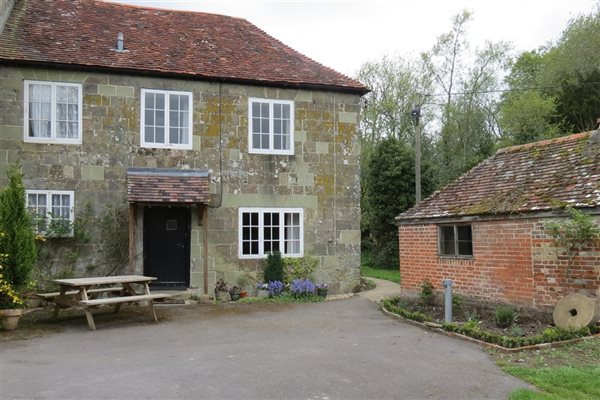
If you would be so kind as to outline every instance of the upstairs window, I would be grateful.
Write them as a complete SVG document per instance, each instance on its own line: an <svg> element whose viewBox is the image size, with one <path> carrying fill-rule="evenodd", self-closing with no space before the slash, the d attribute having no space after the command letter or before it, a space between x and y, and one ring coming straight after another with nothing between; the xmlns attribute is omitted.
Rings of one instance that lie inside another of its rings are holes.
<svg viewBox="0 0 600 400"><path fill-rule="evenodd" d="M24 86L24 142L30 142L80 144L82 140L82 85L78 84L40 81L25 81Z"/></svg>
<svg viewBox="0 0 600 400"><path fill-rule="evenodd" d="M73 209L74 201L74 191L58 191L26 190L27 209L32 217L35 231L39 234L49 236L72 236L72 225L74 221Z"/></svg>
<svg viewBox="0 0 600 400"><path fill-rule="evenodd" d="M249 98L249 153L263 154L290 155L294 155L294 102L285 100L273 100L254 98Z"/></svg>
<svg viewBox="0 0 600 400"><path fill-rule="evenodd" d="M192 122L193 96L191 92L182 92L158 90L141 89L141 146L155 148L169 148L192 149Z"/></svg>
<svg viewBox="0 0 600 400"><path fill-rule="evenodd" d="M439 252L440 256L453 257L473 257L472 230L471 225L447 225L439 227Z"/></svg>
<svg viewBox="0 0 600 400"><path fill-rule="evenodd" d="M276 208L272 209L250 208L239 208L239 258L261 258L277 250L284 256L303 256L303 210L295 208Z"/></svg>

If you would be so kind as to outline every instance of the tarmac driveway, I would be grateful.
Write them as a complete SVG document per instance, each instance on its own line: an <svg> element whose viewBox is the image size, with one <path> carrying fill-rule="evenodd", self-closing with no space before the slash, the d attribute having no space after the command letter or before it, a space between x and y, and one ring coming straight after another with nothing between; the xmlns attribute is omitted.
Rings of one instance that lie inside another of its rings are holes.
<svg viewBox="0 0 600 400"><path fill-rule="evenodd" d="M502 372L485 352L475 345L424 330L384 316L373 302L361 297L310 304L279 305L273 304L252 304L159 306L160 323L154 324L148 314L128 320L116 320L110 313L96 317L97 332L89 331L83 314L76 319L65 321L66 331L46 337L3 343L0 350L0 398L5 399L364 399L506 399L510 391L526 384Z"/></svg>

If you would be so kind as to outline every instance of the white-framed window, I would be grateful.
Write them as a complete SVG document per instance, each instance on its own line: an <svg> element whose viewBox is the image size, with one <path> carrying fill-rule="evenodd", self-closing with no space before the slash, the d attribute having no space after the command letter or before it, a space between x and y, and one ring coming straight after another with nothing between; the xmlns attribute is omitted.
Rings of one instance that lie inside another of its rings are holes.
<svg viewBox="0 0 600 400"><path fill-rule="evenodd" d="M239 210L239 258L262 258L274 251L279 251L284 257L303 257L303 208L264 208L242 207Z"/></svg>
<svg viewBox="0 0 600 400"><path fill-rule="evenodd" d="M439 226L438 233L439 255L444 257L473 258L473 249L472 226L467 224L468 225L447 225Z"/></svg>
<svg viewBox="0 0 600 400"><path fill-rule="evenodd" d="M275 100L256 98L249 98L248 114L249 128L249 153L262 154L290 155L294 155L294 102L286 100Z"/></svg>
<svg viewBox="0 0 600 400"><path fill-rule="evenodd" d="M73 236L72 227L74 220L74 191L50 190L26 190L26 198L27 208L32 218L34 228L38 234L53 236Z"/></svg>
<svg viewBox="0 0 600 400"><path fill-rule="evenodd" d="M192 92L171 91L148 89L141 89L141 147L192 149L192 125L193 96Z"/></svg>
<svg viewBox="0 0 600 400"><path fill-rule="evenodd" d="M82 144L82 85L73 83L24 80L24 142L75 144Z"/></svg>

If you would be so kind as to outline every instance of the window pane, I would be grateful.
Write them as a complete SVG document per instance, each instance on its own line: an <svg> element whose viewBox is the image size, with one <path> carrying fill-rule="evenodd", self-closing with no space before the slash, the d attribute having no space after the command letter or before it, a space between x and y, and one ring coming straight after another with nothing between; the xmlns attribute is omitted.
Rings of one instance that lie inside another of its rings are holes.
<svg viewBox="0 0 600 400"><path fill-rule="evenodd" d="M154 114L153 110L146 109L144 114L145 120L144 122L146 126L150 125L154 125Z"/></svg>
<svg viewBox="0 0 600 400"><path fill-rule="evenodd" d="M285 119L289 120L290 118L290 105L288 104L284 104L286 105L282 105L282 114L283 112L282 118Z"/></svg>
<svg viewBox="0 0 600 400"><path fill-rule="evenodd" d="M146 127L145 130L145 138L144 136L145 142L151 143L154 142L154 129L150 127Z"/></svg>
<svg viewBox="0 0 600 400"><path fill-rule="evenodd" d="M162 127L157 127L155 131L155 142L158 143L164 143L165 141L164 128Z"/></svg>
<svg viewBox="0 0 600 400"><path fill-rule="evenodd" d="M458 244L459 255L473 255L472 242L470 241L459 241Z"/></svg>
<svg viewBox="0 0 600 400"><path fill-rule="evenodd" d="M281 104L274 104L273 109L274 118L276 119L280 119L282 116L281 108L282 108Z"/></svg>
<svg viewBox="0 0 600 400"><path fill-rule="evenodd" d="M28 103L29 110L28 137L51 137L51 109L52 89L52 85L30 84L29 87L29 105Z"/></svg>
<svg viewBox="0 0 600 400"><path fill-rule="evenodd" d="M260 116L260 103L256 102L253 102L252 105L252 117L258 119Z"/></svg>
<svg viewBox="0 0 600 400"><path fill-rule="evenodd" d="M443 255L455 255L454 238L454 226L445 226L440 228L440 253Z"/></svg>
<svg viewBox="0 0 600 400"><path fill-rule="evenodd" d="M471 241L472 239L472 233L471 226L467 225L465 226L457 226L458 236L458 240L464 240Z"/></svg>
<svg viewBox="0 0 600 400"><path fill-rule="evenodd" d="M157 109L164 110L165 108L165 95L162 93L156 93L155 96L155 108Z"/></svg>

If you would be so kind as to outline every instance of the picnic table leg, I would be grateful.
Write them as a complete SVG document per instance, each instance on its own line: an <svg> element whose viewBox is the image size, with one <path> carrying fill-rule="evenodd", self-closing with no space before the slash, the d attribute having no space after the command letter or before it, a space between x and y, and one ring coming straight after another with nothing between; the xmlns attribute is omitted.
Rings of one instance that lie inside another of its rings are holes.
<svg viewBox="0 0 600 400"><path fill-rule="evenodd" d="M96 330L96 329L92 313L91 312L88 307L84 307L84 309L87 321L90 329L94 331Z"/></svg>
<svg viewBox="0 0 600 400"><path fill-rule="evenodd" d="M52 319L57 319L59 312L61 308L61 304L60 304L57 302L55 306L54 313L53 311ZM66 287L62 286L61 287L60 293L59 295L59 299L67 297L66 296Z"/></svg>
<svg viewBox="0 0 600 400"><path fill-rule="evenodd" d="M153 299L149 300L149 308L151 309L155 322L158 322L158 320L153 303ZM150 294L150 291L148 282L144 282L144 293L148 295Z"/></svg>

